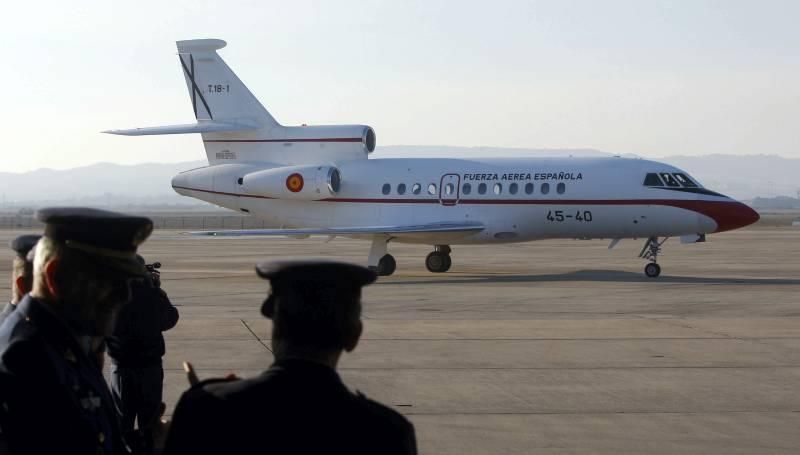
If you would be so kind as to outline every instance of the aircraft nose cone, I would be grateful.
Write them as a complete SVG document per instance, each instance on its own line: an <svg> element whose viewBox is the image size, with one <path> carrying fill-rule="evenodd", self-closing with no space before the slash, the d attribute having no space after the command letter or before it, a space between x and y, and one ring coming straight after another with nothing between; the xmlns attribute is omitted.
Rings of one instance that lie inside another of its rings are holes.
<svg viewBox="0 0 800 455"><path fill-rule="evenodd" d="M712 216L717 224L717 230L714 232L720 232L732 230L747 226L757 222L760 218L759 214L749 206L739 202L734 202L727 205L724 210L720 210Z"/></svg>

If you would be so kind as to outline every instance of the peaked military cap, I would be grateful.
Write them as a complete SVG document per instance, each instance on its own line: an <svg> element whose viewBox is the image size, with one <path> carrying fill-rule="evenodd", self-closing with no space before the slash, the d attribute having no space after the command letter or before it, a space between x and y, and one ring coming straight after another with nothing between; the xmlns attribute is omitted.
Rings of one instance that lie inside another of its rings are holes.
<svg viewBox="0 0 800 455"><path fill-rule="evenodd" d="M20 235L14 239L9 242L9 247L16 252L21 259L28 260L27 258L29 253L35 246L39 240L43 236L39 235Z"/></svg>
<svg viewBox="0 0 800 455"><path fill-rule="evenodd" d="M365 267L354 264L321 259L311 259L307 260L281 260L264 262L257 264L256 271L259 276L270 281L272 288L271 294L261 309L263 315L271 317L268 307L272 298L294 287L308 287L333 288L342 293L356 293L363 286L373 283L378 276L375 272Z"/></svg>
<svg viewBox="0 0 800 455"><path fill-rule="evenodd" d="M310 259L306 260L280 260L263 262L256 265L257 275L274 283L296 279L302 277L304 282L318 282L322 283L337 282L345 282L360 287L374 282L377 277L375 272L365 267L356 264L320 259Z"/></svg>
<svg viewBox="0 0 800 455"><path fill-rule="evenodd" d="M91 256L101 264L106 265L118 272L133 275L145 275L146 269L136 258L137 247L151 234L153 227L152 221L147 217L135 216L109 211L77 207L61 207L37 210L36 218L46 224L44 235L73 249L81 251Z"/></svg>

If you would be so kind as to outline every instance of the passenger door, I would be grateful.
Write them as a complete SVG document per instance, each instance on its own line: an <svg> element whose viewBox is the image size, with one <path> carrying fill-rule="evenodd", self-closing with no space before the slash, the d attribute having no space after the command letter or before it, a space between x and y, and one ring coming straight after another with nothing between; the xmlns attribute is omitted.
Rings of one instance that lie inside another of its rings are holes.
<svg viewBox="0 0 800 455"><path fill-rule="evenodd" d="M442 206L453 206L458 203L460 195L460 174L446 174L441 177L439 192L439 200Z"/></svg>

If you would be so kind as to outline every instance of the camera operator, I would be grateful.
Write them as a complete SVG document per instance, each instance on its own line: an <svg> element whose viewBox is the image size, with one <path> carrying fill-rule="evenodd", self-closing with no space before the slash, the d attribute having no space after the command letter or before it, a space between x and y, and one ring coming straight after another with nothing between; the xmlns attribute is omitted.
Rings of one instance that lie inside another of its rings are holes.
<svg viewBox="0 0 800 455"><path fill-rule="evenodd" d="M146 267L148 274L144 279L131 282L131 301L120 310L112 336L108 338L108 354L112 361L111 378L112 395L120 418L123 433L128 435L131 441L138 440L144 452L151 452L153 447L153 429L161 417L163 377L162 358L165 353L165 344L162 332L174 327L179 319L178 310L171 303L166 294L160 287L160 263L146 264L142 257L138 256L139 262ZM134 433L134 421L138 421L139 433Z"/></svg>

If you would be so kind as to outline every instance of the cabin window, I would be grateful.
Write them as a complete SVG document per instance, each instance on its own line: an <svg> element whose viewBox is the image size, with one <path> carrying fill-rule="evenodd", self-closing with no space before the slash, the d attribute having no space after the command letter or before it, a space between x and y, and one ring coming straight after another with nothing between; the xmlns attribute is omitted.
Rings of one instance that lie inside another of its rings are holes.
<svg viewBox="0 0 800 455"><path fill-rule="evenodd" d="M545 195L549 193L550 187L549 183L542 183L540 188L540 192Z"/></svg>
<svg viewBox="0 0 800 455"><path fill-rule="evenodd" d="M502 184L498 183L495 183L493 187L493 193L496 195L500 195L502 192Z"/></svg>
<svg viewBox="0 0 800 455"><path fill-rule="evenodd" d="M509 187L509 193L513 195L517 194L518 190L518 184L516 183L511 183Z"/></svg>
<svg viewBox="0 0 800 455"><path fill-rule="evenodd" d="M685 174L681 173L673 173L674 177L678 180L679 183L685 187L690 188L696 188L698 185L686 176Z"/></svg>
<svg viewBox="0 0 800 455"><path fill-rule="evenodd" d="M667 173L661 173L660 175L668 187L680 187L680 185L676 179L671 174Z"/></svg>
<svg viewBox="0 0 800 455"><path fill-rule="evenodd" d="M237 183L240 185L244 184L243 183L243 177L239 177L237 180Z"/></svg>
<svg viewBox="0 0 800 455"><path fill-rule="evenodd" d="M397 186L397 192L400 196L401 195L405 194L406 190L406 185L403 183L402 183Z"/></svg>
<svg viewBox="0 0 800 455"><path fill-rule="evenodd" d="M445 194L449 196L453 195L455 191L455 187L454 184L450 183L447 183L445 186Z"/></svg>
<svg viewBox="0 0 800 455"><path fill-rule="evenodd" d="M462 187L462 193L465 195L469 195L471 192L471 184L469 183L464 183Z"/></svg>
<svg viewBox="0 0 800 455"><path fill-rule="evenodd" d="M561 182L557 184L557 186L556 190L558 194L564 194L565 192L565 183Z"/></svg>
<svg viewBox="0 0 800 455"><path fill-rule="evenodd" d="M390 194L391 190L391 185L387 183L385 183L382 188L382 194L386 195Z"/></svg>
<svg viewBox="0 0 800 455"><path fill-rule="evenodd" d="M645 186L662 186L663 184L660 177L655 173L648 173L645 178L644 183Z"/></svg>
<svg viewBox="0 0 800 455"><path fill-rule="evenodd" d="M478 187L478 193L482 195L486 193L487 189L487 185L484 183L480 183Z"/></svg>
<svg viewBox="0 0 800 455"><path fill-rule="evenodd" d="M427 188L428 194L433 195L435 195L437 190L437 185L433 183L430 183Z"/></svg>
<svg viewBox="0 0 800 455"><path fill-rule="evenodd" d="M411 190L414 195L419 195L421 191L421 185L418 183L414 183L412 187L412 190Z"/></svg>
<svg viewBox="0 0 800 455"><path fill-rule="evenodd" d="M534 184L532 183L527 183L525 186L525 193L529 195L533 194L534 190Z"/></svg>

